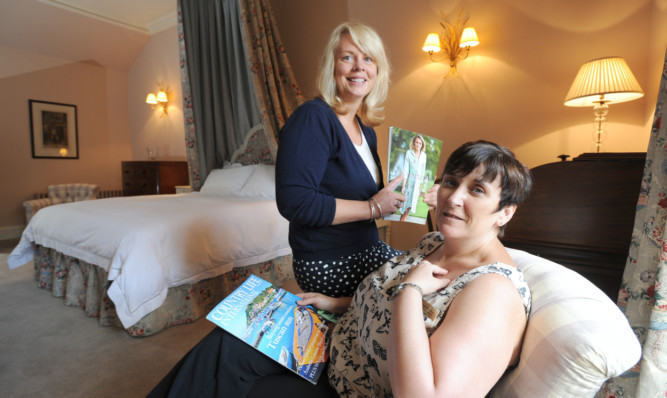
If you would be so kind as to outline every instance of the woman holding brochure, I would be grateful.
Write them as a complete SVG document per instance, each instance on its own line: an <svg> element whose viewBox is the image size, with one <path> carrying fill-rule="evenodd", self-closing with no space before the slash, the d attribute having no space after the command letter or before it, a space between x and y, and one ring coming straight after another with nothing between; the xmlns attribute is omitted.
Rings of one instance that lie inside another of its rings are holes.
<svg viewBox="0 0 667 398"><path fill-rule="evenodd" d="M405 198L394 190L401 178L396 179L383 188L383 173L377 150L377 139L373 127L384 121L383 104L388 94L390 67L381 39L372 28L358 23L344 23L333 30L320 63L317 82L319 97L305 103L295 110L280 132L276 166L276 198L279 211L289 222L289 241L293 254L293 267L297 283L302 291L315 291L336 297L351 297L357 284L369 273L400 253L380 240L374 220L395 212Z"/></svg>
<svg viewBox="0 0 667 398"><path fill-rule="evenodd" d="M207 397L219 396L252 397L266 396L277 397L393 396L398 397L484 397L507 369L517 363L530 307L530 292L525 280L499 239L517 207L528 196L532 183L530 173L508 149L486 141L465 144L453 152L446 164L437 196L436 221L439 232L426 233L417 246L368 275L357 287L350 306L335 327L329 349L328 381L334 390L329 388L325 376L315 386L301 379L282 366L217 328L196 346L153 391L150 396ZM330 310L340 308L343 299L328 297L318 293L304 293L299 304Z"/></svg>

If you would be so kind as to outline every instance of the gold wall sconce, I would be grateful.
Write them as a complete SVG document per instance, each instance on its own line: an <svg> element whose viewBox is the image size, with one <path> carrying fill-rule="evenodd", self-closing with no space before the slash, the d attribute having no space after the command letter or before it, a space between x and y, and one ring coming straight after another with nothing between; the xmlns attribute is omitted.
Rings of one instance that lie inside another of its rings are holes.
<svg viewBox="0 0 667 398"><path fill-rule="evenodd" d="M610 104L630 101L643 97L644 93L625 60L620 57L605 57L586 62L579 70L571 87L565 98L564 105L572 107L594 107L594 122L595 130L593 134L594 149L598 154L602 149L602 144L606 137L606 117Z"/></svg>
<svg viewBox="0 0 667 398"><path fill-rule="evenodd" d="M429 33L422 47L423 51L428 53L432 62L437 62L448 61L450 68L449 73L456 75L457 71L456 66L458 61L467 58L472 47L479 45L479 40L473 27L464 27L469 18L466 17L462 22L462 10L453 26L449 22L445 13L441 12L443 21L439 22L444 31L442 39L437 33Z"/></svg>
<svg viewBox="0 0 667 398"><path fill-rule="evenodd" d="M160 108L162 110L161 117L167 114L168 104L168 94L169 88L164 89L162 84L160 84L160 88L157 94L151 93L147 94L146 103L151 105L152 109L156 109Z"/></svg>

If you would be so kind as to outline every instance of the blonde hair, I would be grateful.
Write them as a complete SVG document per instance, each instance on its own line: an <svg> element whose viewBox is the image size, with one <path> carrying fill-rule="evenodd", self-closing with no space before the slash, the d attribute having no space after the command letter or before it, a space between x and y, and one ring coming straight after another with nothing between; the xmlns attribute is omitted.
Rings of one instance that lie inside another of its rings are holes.
<svg viewBox="0 0 667 398"><path fill-rule="evenodd" d="M424 152L425 152L425 150L426 144L424 139L421 134L416 134L412 139L410 143L410 147L414 152L415 148L415 142L418 138L422 143L422 146L421 151Z"/></svg>
<svg viewBox="0 0 667 398"><path fill-rule="evenodd" d="M376 82L369 93L363 100L358 113L364 123L370 126L376 126L384 121L384 109L382 105L387 98L390 80L390 65L381 39L375 30L368 26L358 23L346 22L334 29L325 48L320 63L317 80L317 85L321 98L338 114L344 114L349 111L338 95L336 83L334 77L335 61L335 55L341 39L344 34L349 34L355 45L372 58L377 67Z"/></svg>

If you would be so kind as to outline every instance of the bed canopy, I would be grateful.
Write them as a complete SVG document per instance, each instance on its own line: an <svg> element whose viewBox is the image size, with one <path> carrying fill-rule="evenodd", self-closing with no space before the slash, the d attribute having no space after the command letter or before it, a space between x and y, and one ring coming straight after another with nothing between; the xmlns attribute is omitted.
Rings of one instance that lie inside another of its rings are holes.
<svg viewBox="0 0 667 398"><path fill-rule="evenodd" d="M303 99L293 74L268 0L238 0L196 1L178 0L180 65L183 90L186 149L189 164L191 184L194 190L199 190L209 172L214 169L222 167L245 142L245 150L259 152L252 155L265 163L274 163L278 132L289 115Z"/></svg>

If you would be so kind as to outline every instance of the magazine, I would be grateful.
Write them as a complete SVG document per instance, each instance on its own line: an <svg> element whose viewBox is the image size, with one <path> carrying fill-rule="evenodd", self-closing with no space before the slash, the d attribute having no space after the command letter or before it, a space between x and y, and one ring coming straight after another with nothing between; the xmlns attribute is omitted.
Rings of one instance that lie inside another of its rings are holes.
<svg viewBox="0 0 667 398"><path fill-rule="evenodd" d="M403 181L398 184L395 191L403 194L407 199L395 213L385 216L384 220L403 221L421 224L425 224L429 209L423 198L424 194L433 186L437 177L437 169L442 149L442 141L432 137L396 127L390 127L389 131L388 166L388 181L403 175Z"/></svg>
<svg viewBox="0 0 667 398"><path fill-rule="evenodd" d="M295 303L301 298L251 274L248 279L214 308L207 316L209 320L312 383L316 384L319 377L326 365L330 331L337 320L336 315L317 310L309 306L300 306Z"/></svg>

